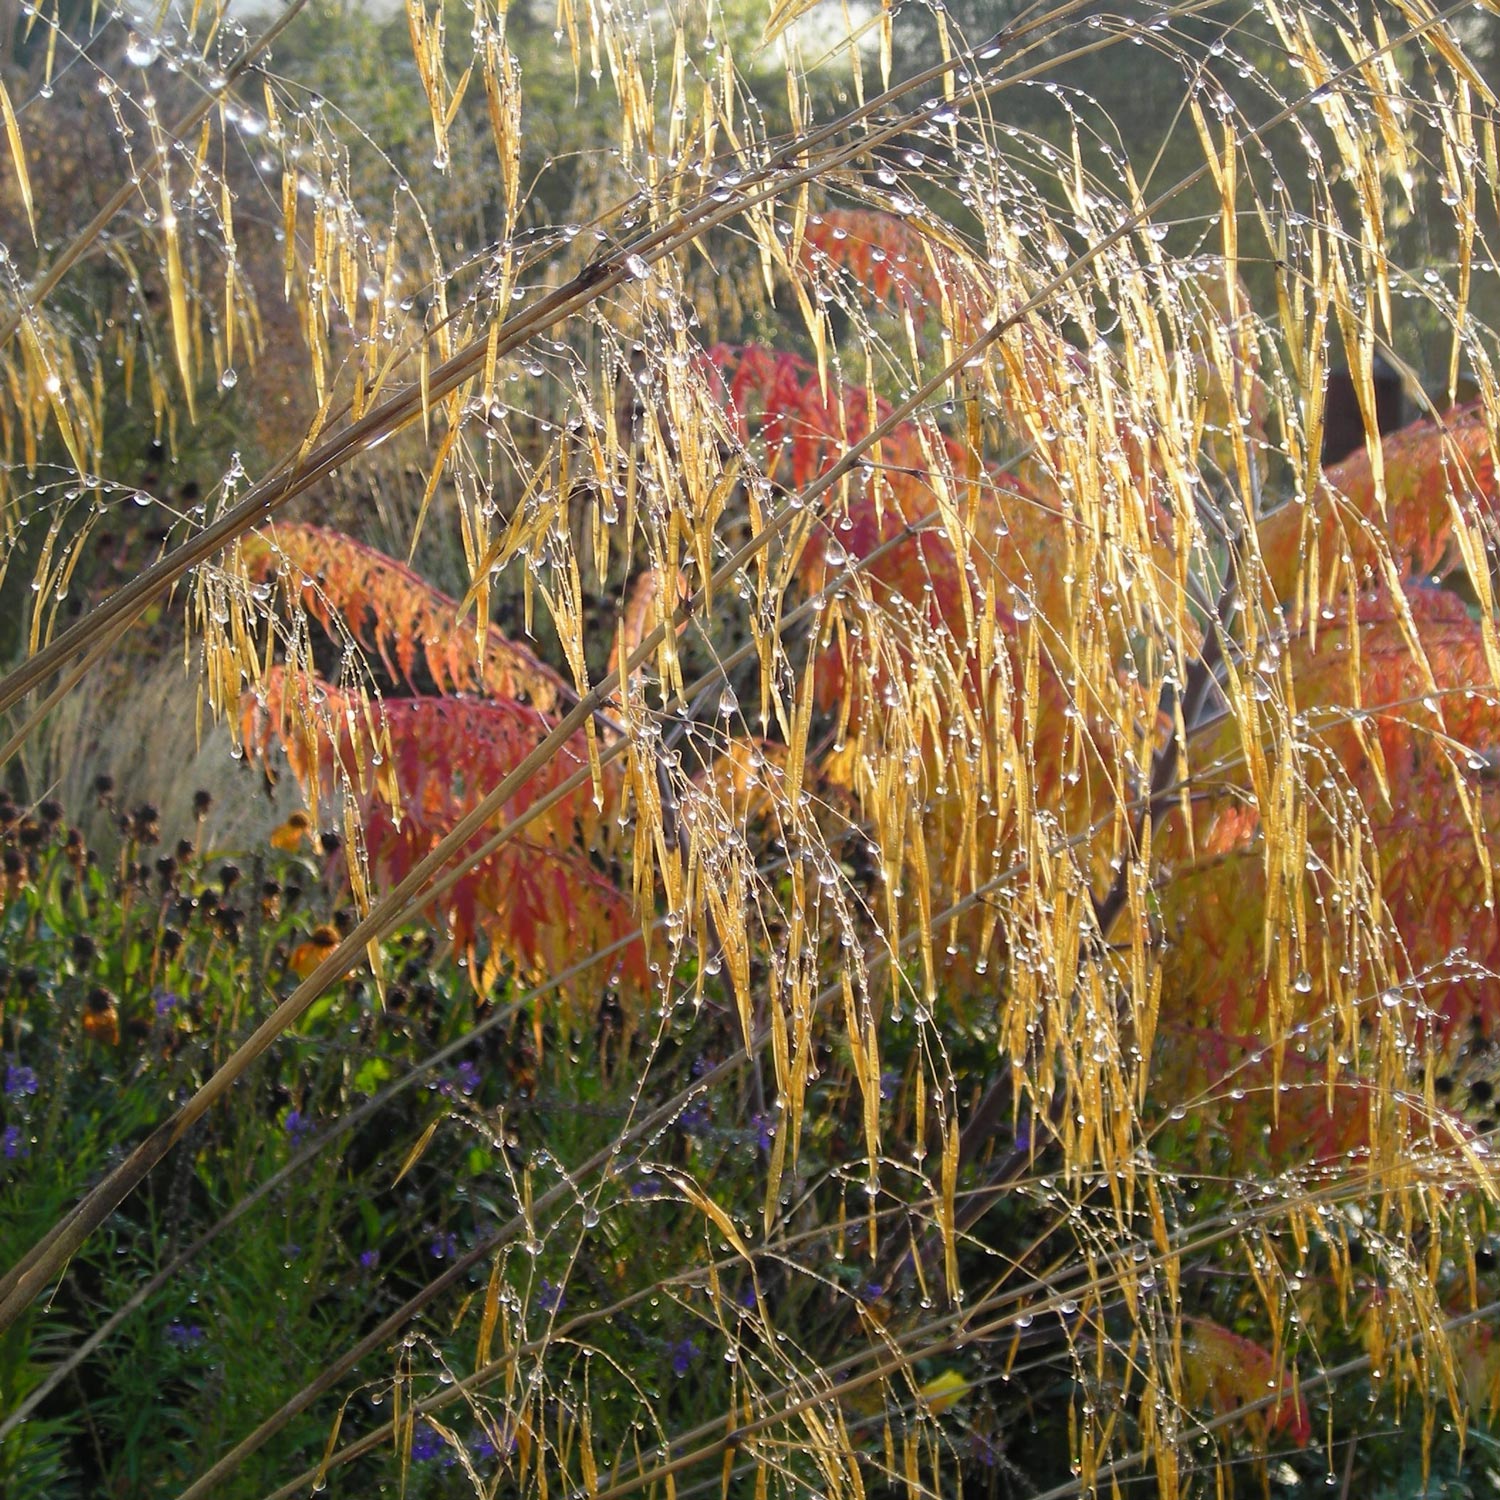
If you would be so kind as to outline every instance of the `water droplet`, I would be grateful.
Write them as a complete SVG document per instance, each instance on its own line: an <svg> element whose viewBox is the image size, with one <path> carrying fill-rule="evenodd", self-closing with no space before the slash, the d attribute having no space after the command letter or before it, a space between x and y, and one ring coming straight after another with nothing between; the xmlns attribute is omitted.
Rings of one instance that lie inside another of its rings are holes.
<svg viewBox="0 0 1500 1500"><path fill-rule="evenodd" d="M160 54L160 44L155 38L131 33L127 41L126 52L126 60L134 66L144 68L153 63Z"/></svg>

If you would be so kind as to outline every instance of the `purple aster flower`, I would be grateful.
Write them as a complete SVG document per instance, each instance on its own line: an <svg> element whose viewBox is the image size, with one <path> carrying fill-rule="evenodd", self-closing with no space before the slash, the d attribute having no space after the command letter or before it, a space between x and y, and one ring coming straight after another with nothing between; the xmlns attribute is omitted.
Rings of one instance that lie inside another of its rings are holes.
<svg viewBox="0 0 1500 1500"><path fill-rule="evenodd" d="M443 1453L445 1444L441 1436L426 1422L419 1422L414 1431L411 1452L412 1461L420 1463L431 1461Z"/></svg>
<svg viewBox="0 0 1500 1500"><path fill-rule="evenodd" d="M197 1324L185 1324L179 1319L175 1318L167 1325L165 1336L168 1343L178 1348L184 1349L191 1348L201 1343L205 1337L203 1329Z"/></svg>
<svg viewBox="0 0 1500 1500"><path fill-rule="evenodd" d="M547 1278L543 1277L541 1281L540 1291L537 1299L539 1308L544 1311L550 1313L560 1310L564 1302L564 1289L551 1283Z"/></svg>
<svg viewBox="0 0 1500 1500"><path fill-rule="evenodd" d="M364 1271L372 1271L378 1268L380 1261L380 1251L376 1249L368 1249L360 1253L359 1264Z"/></svg>
<svg viewBox="0 0 1500 1500"><path fill-rule="evenodd" d="M756 1129L759 1149L763 1152L770 1152L775 1132L775 1125L770 1116L760 1113L755 1113L750 1116L750 1125Z"/></svg>
<svg viewBox="0 0 1500 1500"><path fill-rule="evenodd" d="M460 1062L456 1070L456 1080L459 1091L466 1097L471 1097L480 1087L482 1080L481 1070L477 1064L468 1060Z"/></svg>
<svg viewBox="0 0 1500 1500"><path fill-rule="evenodd" d="M284 1129L293 1148L299 1147L313 1129L313 1122L299 1110L295 1108L289 1111L284 1121Z"/></svg>
<svg viewBox="0 0 1500 1500"><path fill-rule="evenodd" d="M671 1358L672 1368L676 1376L680 1378L685 1377L701 1351L691 1338L685 1338L671 1347Z"/></svg>
<svg viewBox="0 0 1500 1500"><path fill-rule="evenodd" d="M173 992L159 987L153 994L155 1014L159 1018L165 1017L173 1011L180 1002L181 997Z"/></svg>
<svg viewBox="0 0 1500 1500"><path fill-rule="evenodd" d="M985 1436L975 1433L971 1441L971 1455L980 1464L987 1468L993 1468L999 1462L999 1454L994 1444Z"/></svg>
<svg viewBox="0 0 1500 1500"><path fill-rule="evenodd" d="M865 1284L858 1293L861 1301L871 1303L879 1300L884 1292L883 1284L871 1281Z"/></svg>
<svg viewBox="0 0 1500 1500"><path fill-rule="evenodd" d="M458 1242L456 1234L449 1232L443 1232L436 1235L429 1244L429 1255L438 1260L454 1258L458 1253Z"/></svg>
<svg viewBox="0 0 1500 1500"><path fill-rule="evenodd" d="M709 1120L709 1113L705 1103L695 1103L684 1110L678 1118L677 1124L681 1130L688 1134L697 1134L707 1127Z"/></svg>
<svg viewBox="0 0 1500 1500"><path fill-rule="evenodd" d="M4 1092L7 1097L14 1097L18 1095L33 1096L38 1093L39 1085L37 1074L31 1068L12 1064L7 1066L5 1075Z"/></svg>
<svg viewBox="0 0 1500 1500"><path fill-rule="evenodd" d="M19 1126L13 1124L6 1127L0 1139L0 1151L7 1160L15 1160L29 1155L30 1147Z"/></svg>

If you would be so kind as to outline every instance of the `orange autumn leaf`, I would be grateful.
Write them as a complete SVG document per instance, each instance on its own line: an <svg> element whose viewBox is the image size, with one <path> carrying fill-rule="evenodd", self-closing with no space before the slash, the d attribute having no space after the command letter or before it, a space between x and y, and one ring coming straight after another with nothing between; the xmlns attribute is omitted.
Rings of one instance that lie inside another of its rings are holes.
<svg viewBox="0 0 1500 1500"><path fill-rule="evenodd" d="M246 538L241 547L251 580L287 579L290 595L334 636L345 630L366 650L377 654L389 675L419 692L427 690L422 671L438 692L479 691L528 703L549 711L570 692L562 678L525 647L506 638L493 622L486 625L481 649L474 617L465 618L457 602L434 588L401 563L339 532L312 525L281 524Z"/></svg>
<svg viewBox="0 0 1500 1500"><path fill-rule="evenodd" d="M1267 963L1266 852L1237 729L1228 726L1194 752L1193 769L1205 801L1195 834L1196 863L1190 862L1184 829L1175 816L1163 830L1160 848L1172 874L1161 893L1168 1023L1216 1027L1226 1035L1256 1035L1265 1028L1274 990L1290 1024L1325 1014L1339 1003L1371 1005L1381 993L1440 1027L1443 1037L1466 1025L1488 1037L1500 1024L1494 975L1500 972L1500 924L1492 904L1487 867L1500 839L1500 793L1493 762L1500 749L1500 698L1490 674L1481 628L1457 597L1438 590L1413 587L1398 602L1382 592L1359 599L1354 642L1345 616L1290 642L1289 679L1294 686L1298 741L1309 789L1302 798L1308 848L1283 851L1304 911L1321 914L1298 935L1288 928L1275 942L1287 952L1288 974ZM1356 831L1372 904L1355 912L1342 896ZM1370 947L1371 927L1393 939Z"/></svg>
<svg viewBox="0 0 1500 1500"><path fill-rule="evenodd" d="M1182 1364L1186 1399L1192 1405L1223 1417L1276 1391L1278 1400L1272 1406L1244 1415L1244 1425L1261 1433L1282 1433L1299 1447L1305 1447L1311 1438L1311 1425L1306 1406L1295 1393L1293 1377L1265 1347L1206 1318L1185 1319L1182 1340Z"/></svg>
<svg viewBox="0 0 1500 1500"><path fill-rule="evenodd" d="M1492 522L1500 515L1500 490L1497 486L1495 436L1481 407L1468 405L1385 436L1381 445L1386 494L1386 513L1381 513L1370 456L1363 447L1326 471L1312 504L1284 504L1257 524L1258 549L1272 598L1285 604L1295 601L1316 560L1319 598L1315 603L1334 601L1348 588L1351 570L1356 588L1384 580L1381 556L1388 555L1400 578L1436 582L1464 569L1458 528Z"/></svg>
<svg viewBox="0 0 1500 1500"><path fill-rule="evenodd" d="M247 701L243 725L246 745L262 755L279 742L310 799L344 789L357 806L369 872L380 886L395 885L547 736L553 724L539 709L505 699L406 699L366 705L357 695L277 669L268 675L260 695ZM584 737L579 733L519 789L489 826L471 838L456 858L467 869L442 900L436 915L459 951L473 956L481 939L532 978L555 973L588 954L640 934L631 903L591 862L603 843L607 820L596 806L589 778L557 800L518 836L480 859L479 848L491 834L513 821L588 764ZM604 967L636 984L644 981L643 945L631 942ZM605 768L606 809L614 804L619 772Z"/></svg>

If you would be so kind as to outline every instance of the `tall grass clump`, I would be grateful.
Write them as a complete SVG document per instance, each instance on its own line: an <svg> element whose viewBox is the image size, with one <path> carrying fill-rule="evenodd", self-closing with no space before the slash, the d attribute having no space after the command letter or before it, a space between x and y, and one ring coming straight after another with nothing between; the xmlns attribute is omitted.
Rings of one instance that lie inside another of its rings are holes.
<svg viewBox="0 0 1500 1500"><path fill-rule="evenodd" d="M0 447L10 662L4 676L4 1273L0 1277L0 1468L7 1493L717 1495L1277 1493L1315 1484L1375 1495L1494 1481L1497 1275L1491 1150L1500 1026L1497 513L1495 9L1469 3L882 5L409 4L393 22L294 4L254 23L207 3L134 15L49 1L14 19L4 57ZM237 768L163 831L167 792L79 770L164 657L185 661L176 724L227 737ZM267 780L299 786L306 811L232 821L243 847L218 847L209 813ZM93 812L53 795L92 785Z"/></svg>

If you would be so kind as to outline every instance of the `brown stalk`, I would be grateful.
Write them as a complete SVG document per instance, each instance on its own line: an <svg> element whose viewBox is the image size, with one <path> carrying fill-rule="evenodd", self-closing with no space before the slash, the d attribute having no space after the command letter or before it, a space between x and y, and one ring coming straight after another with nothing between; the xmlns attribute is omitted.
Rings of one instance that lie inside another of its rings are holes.
<svg viewBox="0 0 1500 1500"><path fill-rule="evenodd" d="M496 1249L512 1241L527 1228L524 1218L517 1218L498 1228L488 1239L471 1249L315 1378L181 1494L178 1500L197 1500L353 1368L363 1358L382 1346L423 1308ZM619 1151L671 1122L698 1094L735 1074L769 1045L772 1033L767 1027L754 1040L751 1047L725 1060L625 1130L609 1147L599 1150L571 1173L573 1181L584 1179L616 1159ZM934 928L962 916L1027 871L1025 864L1013 864L933 917ZM570 1183L560 1183L532 1202L533 1219L545 1213L571 1191ZM842 998L842 982L834 982L813 1000L812 1012L816 1015ZM1056 842L1053 853L1083 845L1099 831L1095 827ZM915 944L921 934L913 927L899 940L901 952ZM871 968L879 968L897 955L883 950L872 957Z"/></svg>
<svg viewBox="0 0 1500 1500"><path fill-rule="evenodd" d="M0 1424L0 1441L121 1323L254 1204L283 1183L334 1140L354 1128L419 1079L511 1016L515 1009L558 988L638 940L632 934L611 943L534 988L428 1058L338 1122L232 1208L215 1225L127 1299L117 1311L55 1367L48 1377ZM789 631L848 580L937 519L935 511L904 528L873 549L780 620L779 632ZM528 816L494 834L472 856L476 862L488 857L531 820L589 779L585 767L529 809ZM754 652L753 643L746 643L687 691L687 696L724 676ZM438 879L422 898L423 903L438 900L467 874L464 867L455 867ZM624 741L616 741L601 749L601 763L608 763L624 750ZM667 919L658 917L652 928L664 928ZM773 861L771 869L783 864L784 860Z"/></svg>
<svg viewBox="0 0 1500 1500"><path fill-rule="evenodd" d="M361 951L416 905L418 892L612 695L622 679L619 671L609 674L562 719L551 733L373 908L321 965L293 992L175 1115L156 1129L0 1280L0 1330L10 1325L83 1242L288 1025L357 960ZM787 505L715 571L714 577L643 640L622 671L627 677L655 652L668 631L697 612L711 588L722 586L793 523L802 508L815 503L856 466L861 456L886 438L978 356L1107 251L1151 219L1174 198L1210 173L1206 162L1123 221L1082 256L1054 276L1019 309L997 320L944 368L924 382L803 493L799 506ZM226 545L259 514L273 510L313 483L319 469L332 467L363 445L364 437L400 415L411 421L422 400L420 388L397 394L315 453L307 470L289 477L263 496L254 487L235 509L98 609L88 623L73 628L15 672L0 691L0 710L26 689L14 682L51 669L46 660L98 618L101 629L120 613L140 605L169 580ZM556 318L626 280L623 252L544 298L527 320ZM429 401L455 388L484 356L486 345L461 352L436 370L429 384ZM1466 7L1462 2L1387 43L1391 49L1421 34ZM1303 103L1287 105L1257 129L1259 135L1297 114ZM515 332L499 342L504 353L516 346Z"/></svg>
<svg viewBox="0 0 1500 1500"><path fill-rule="evenodd" d="M813 165L787 172L786 165L824 141L833 139L901 96L964 65L964 57L955 57L925 70L785 150L745 180L726 204L707 194L681 212L674 221L594 260L569 281L502 324L495 357L510 355L528 339L572 315L630 279L623 262L634 255L652 264L718 225L796 185L812 180L840 162L902 134L931 113L930 109L915 110ZM0 711L4 711L120 613L134 613L196 565L207 560L378 439L384 439L418 419L424 409L422 384L414 383L386 399L335 436L318 445L289 475L273 474L253 485L232 509L101 604L0 681ZM487 337L476 338L432 371L426 386L426 409L430 409L480 369L490 354ZM966 92L974 95L982 87L975 83ZM1073 0L1069 10L1085 2Z"/></svg>
<svg viewBox="0 0 1500 1500"><path fill-rule="evenodd" d="M0 1328L6 1328L107 1216L288 1025L292 1024L365 948L417 906L420 889L588 719L605 706L622 679L619 672L610 674L574 706L537 748L376 905L334 952L280 1005L171 1120L164 1122L0 1279ZM238 505L17 669L0 688L1 711L54 669L55 660L122 615L131 615L188 568L219 551L253 523L279 508L369 441L417 418L423 408L420 386L396 394L314 452L305 467L283 480L255 485ZM975 355L1043 301L1065 278L1061 277L1010 320L996 325L850 450L803 497L804 504L815 502L853 468L861 454L890 434ZM623 251L585 270L513 321L540 328L572 313L628 279L623 263L631 252L658 258L667 253L651 236L637 251ZM720 586L792 524L799 511L789 505L717 570L712 580L642 642L623 670L626 677L652 656L669 629L693 615L711 587ZM462 383L487 356L488 343L480 340L439 367L428 382L427 401L434 402ZM502 354L518 346L529 333L514 329L497 344ZM711 220L740 211L733 203L705 216ZM811 167L793 177L816 175Z"/></svg>

